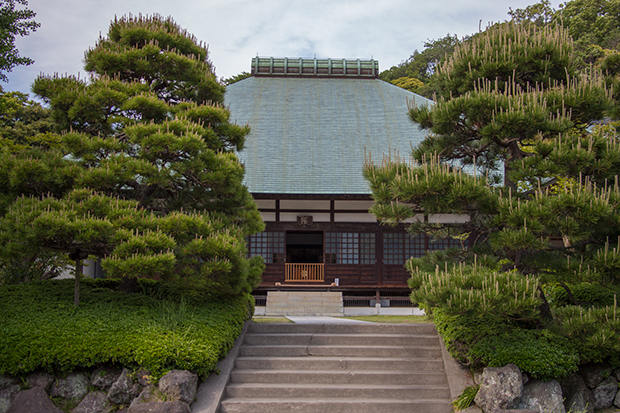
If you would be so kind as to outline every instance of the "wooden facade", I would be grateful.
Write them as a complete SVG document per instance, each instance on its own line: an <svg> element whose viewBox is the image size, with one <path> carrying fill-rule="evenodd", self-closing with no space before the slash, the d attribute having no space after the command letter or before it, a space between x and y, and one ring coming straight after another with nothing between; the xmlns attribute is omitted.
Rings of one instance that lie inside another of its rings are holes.
<svg viewBox="0 0 620 413"><path fill-rule="evenodd" d="M260 288L264 289L328 287L345 290L406 289L409 275L404 266L407 258L424 256L426 251L461 245L455 240L430 240L425 235L412 236L406 232L403 226L392 227L379 224L374 216L367 212L373 202L368 195L280 195L254 194L267 227L264 232L250 237L247 245L251 256L261 255L265 260L266 266Z"/></svg>

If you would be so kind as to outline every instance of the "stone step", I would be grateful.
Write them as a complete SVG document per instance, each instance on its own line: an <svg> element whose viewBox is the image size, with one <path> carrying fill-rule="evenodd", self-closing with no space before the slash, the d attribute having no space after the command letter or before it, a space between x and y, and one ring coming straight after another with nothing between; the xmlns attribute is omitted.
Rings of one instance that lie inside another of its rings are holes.
<svg viewBox="0 0 620 413"><path fill-rule="evenodd" d="M443 361L439 338L433 324L314 324L252 324L246 334L235 363L221 408L221 412L242 413L287 413L292 411L304 413L332 412L353 413L419 413L451 413L450 391Z"/></svg>
<svg viewBox="0 0 620 413"><path fill-rule="evenodd" d="M328 308L317 308L313 307L309 308L295 308L285 307L287 308L266 310L266 315L272 317L295 316L315 316L338 317L342 317L344 314L343 310L340 310Z"/></svg>
<svg viewBox="0 0 620 413"><path fill-rule="evenodd" d="M231 383L278 383L301 384L373 384L402 385L419 385L423 384L432 385L447 385L447 378L443 369L431 372L421 372L417 371L411 372L377 371L342 371L320 370L305 371L293 370L251 370L234 369L231 373Z"/></svg>
<svg viewBox="0 0 620 413"><path fill-rule="evenodd" d="M288 333L303 334L317 334L321 333L326 334L369 334L425 334L436 335L436 330L434 324L379 324L375 323L361 324L298 324L286 323L278 324L254 323L249 326L248 333L269 334L284 334Z"/></svg>
<svg viewBox="0 0 620 413"><path fill-rule="evenodd" d="M283 315L310 315L333 316L344 316L344 310L342 296L342 292L275 292L271 291L267 293L266 310L266 314L274 316Z"/></svg>
<svg viewBox="0 0 620 413"><path fill-rule="evenodd" d="M229 397L256 398L358 398L366 399L370 398L389 399L435 399L446 400L450 398L450 392L447 385L396 385L374 384L368 385L334 384L327 385L276 383L272 384L254 383L241 384L233 383L228 386L225 394Z"/></svg>
<svg viewBox="0 0 620 413"><path fill-rule="evenodd" d="M290 357L315 356L319 357L326 356L355 357L378 357L387 354L393 357L441 357L441 349L437 346L332 346L295 345L244 345L240 347L240 356L273 356Z"/></svg>
<svg viewBox="0 0 620 413"><path fill-rule="evenodd" d="M371 371L387 370L396 371L437 371L443 369L443 360L439 358L399 358L377 357L373 358L363 357L348 358L336 357L237 357L235 367L244 370L249 370L254 369L266 371L273 370L301 370L308 371L319 370L342 371L362 371L366 370Z"/></svg>
<svg viewBox="0 0 620 413"><path fill-rule="evenodd" d="M338 345L342 346L346 345L357 346L380 346L388 343L393 346L439 346L439 339L437 335L414 334L303 334L260 334L252 333L245 336L244 345L322 345L327 346Z"/></svg>
<svg viewBox="0 0 620 413"><path fill-rule="evenodd" d="M364 401L357 399L300 399L274 398L270 399L234 398L222 402L222 413L287 413L291 412L302 413L324 413L328 412L351 413L451 413L451 404L446 401L441 402L436 400L407 400L377 399Z"/></svg>

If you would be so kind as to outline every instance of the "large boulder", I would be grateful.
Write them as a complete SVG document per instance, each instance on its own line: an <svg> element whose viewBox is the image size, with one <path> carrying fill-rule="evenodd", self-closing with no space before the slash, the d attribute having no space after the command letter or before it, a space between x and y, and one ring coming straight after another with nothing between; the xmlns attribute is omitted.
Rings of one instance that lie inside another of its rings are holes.
<svg viewBox="0 0 620 413"><path fill-rule="evenodd" d="M39 387L34 387L28 390L20 391L15 398L7 413L64 413L55 406L45 391Z"/></svg>
<svg viewBox="0 0 620 413"><path fill-rule="evenodd" d="M73 398L82 399L88 392L89 380L84 374L78 373L70 373L67 377L58 379L58 377L51 386L50 395L52 397L61 397L65 399L75 399Z"/></svg>
<svg viewBox="0 0 620 413"><path fill-rule="evenodd" d="M0 390L0 413L6 413L20 390L20 385L14 384L6 387Z"/></svg>
<svg viewBox="0 0 620 413"><path fill-rule="evenodd" d="M161 393L157 391L156 387L152 385L148 385L148 386L144 388L140 394L132 401L130 407L134 406L138 404L150 402L162 402L164 401L161 396Z"/></svg>
<svg viewBox="0 0 620 413"><path fill-rule="evenodd" d="M584 381L588 388L593 389L604 380L611 375L612 371L611 367L605 364L601 363L593 363L584 365L579 367L579 373L583 376Z"/></svg>
<svg viewBox="0 0 620 413"><path fill-rule="evenodd" d="M128 409L127 413L190 413L190 408L188 404L181 401L178 400L174 401L161 403L155 402L151 402L135 405L137 406L132 406Z"/></svg>
<svg viewBox="0 0 620 413"><path fill-rule="evenodd" d="M37 373L32 373L28 375L26 379L27 383L30 388L36 387L40 387L45 390L48 391L50 386L53 382L54 376L46 372L35 372Z"/></svg>
<svg viewBox="0 0 620 413"><path fill-rule="evenodd" d="M604 380L597 386L592 390L594 401L594 409L604 409L608 408L612 406L615 398L618 391L618 381L613 377L609 377Z"/></svg>
<svg viewBox="0 0 620 413"><path fill-rule="evenodd" d="M113 368L107 367L102 367L94 370L91 375L91 384L97 387L102 390L107 392L115 381L118 379L121 373L119 370Z"/></svg>
<svg viewBox="0 0 620 413"><path fill-rule="evenodd" d="M131 372L127 369L124 368L117 380L111 386L107 394L108 399L114 403L119 404L130 404L132 400L140 394L140 387L131 377Z"/></svg>
<svg viewBox="0 0 620 413"><path fill-rule="evenodd" d="M614 400L614 406L620 408L620 390L619 390L616 395L616 396Z"/></svg>
<svg viewBox="0 0 620 413"><path fill-rule="evenodd" d="M527 409L549 413L566 413L561 387L557 380L545 381L533 380L523 387L522 395L517 405L517 409Z"/></svg>
<svg viewBox="0 0 620 413"><path fill-rule="evenodd" d="M586 385L581 375L577 373L573 373L567 377L560 380L559 382L562 388L562 391L565 398L564 404L567 411L576 411L590 413L594 413L594 401L591 390Z"/></svg>
<svg viewBox="0 0 620 413"><path fill-rule="evenodd" d="M74 410L72 410L72 413L112 413L112 406L109 402L105 393L100 391L96 391L87 394L84 398Z"/></svg>
<svg viewBox="0 0 620 413"><path fill-rule="evenodd" d="M162 394L173 400L180 400L188 404L192 403L195 397L198 383L198 376L185 370L172 370L160 379L159 384L159 389Z"/></svg>
<svg viewBox="0 0 620 413"><path fill-rule="evenodd" d="M513 364L509 364L503 367L489 367L484 369L479 390L475 398L476 405L486 412L494 412L498 410L515 408L522 395L523 389L522 373L517 366Z"/></svg>

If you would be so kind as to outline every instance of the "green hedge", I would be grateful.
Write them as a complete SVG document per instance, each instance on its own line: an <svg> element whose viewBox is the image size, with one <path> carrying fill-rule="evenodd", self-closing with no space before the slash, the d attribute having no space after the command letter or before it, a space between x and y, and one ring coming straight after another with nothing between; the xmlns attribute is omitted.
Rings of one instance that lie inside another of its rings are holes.
<svg viewBox="0 0 620 413"><path fill-rule="evenodd" d="M41 281L0 287L0 374L22 375L40 369L52 372L63 372L105 364L121 365L132 368L143 367L149 369L157 379L171 369L186 369L204 376L214 369L218 360L227 354L251 312L253 301L250 295L202 299L198 296L185 298L166 286L150 280L141 281L138 288L141 293L128 294L111 290L118 286L118 280L86 280L82 283L80 307L73 306L73 280L53 281Z"/></svg>
<svg viewBox="0 0 620 413"><path fill-rule="evenodd" d="M436 308L433 313L435 325L442 336L451 355L474 368L503 366L509 363L514 363L523 371L538 379L547 379L564 377L578 369L579 361L579 356L575 347L569 339L555 334L546 329L538 330L523 329L513 325L488 318L464 316L453 316L447 315L444 309Z"/></svg>

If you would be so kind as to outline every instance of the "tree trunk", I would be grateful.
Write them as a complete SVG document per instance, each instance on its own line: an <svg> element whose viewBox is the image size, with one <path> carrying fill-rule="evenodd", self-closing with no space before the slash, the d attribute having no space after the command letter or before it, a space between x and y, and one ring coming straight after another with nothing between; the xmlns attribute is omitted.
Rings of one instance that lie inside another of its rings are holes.
<svg viewBox="0 0 620 413"><path fill-rule="evenodd" d="M513 164L518 161L519 161L527 155L521 150L517 141L513 139L506 147L509 154L508 158L504 162L504 187L513 189L513 194L517 194L517 183L509 179L509 173Z"/></svg>
<svg viewBox="0 0 620 413"><path fill-rule="evenodd" d="M74 303L76 307L79 305L79 286L80 280L82 276L83 267L83 263L81 258L77 258L75 261L76 265L75 266L75 276L74 297Z"/></svg>
<svg viewBox="0 0 620 413"><path fill-rule="evenodd" d="M539 285L538 289L539 295L543 302L538 308L540 312L542 318L548 323L552 322L553 320L553 315L549 304L543 291L541 287Z"/></svg>

